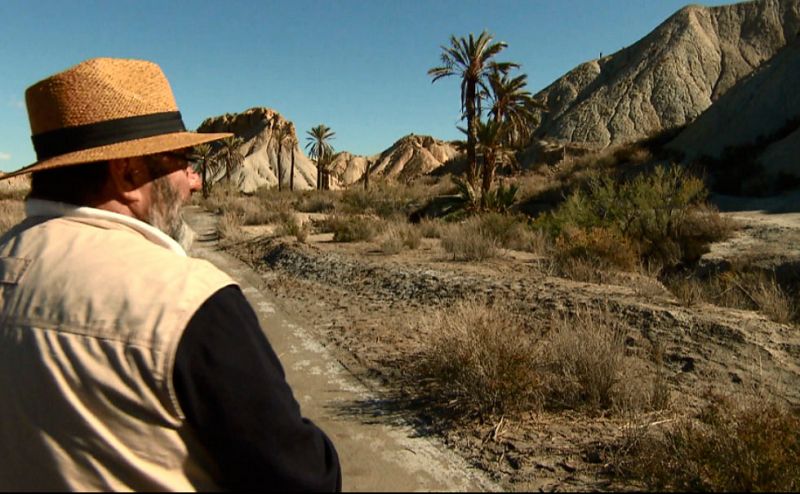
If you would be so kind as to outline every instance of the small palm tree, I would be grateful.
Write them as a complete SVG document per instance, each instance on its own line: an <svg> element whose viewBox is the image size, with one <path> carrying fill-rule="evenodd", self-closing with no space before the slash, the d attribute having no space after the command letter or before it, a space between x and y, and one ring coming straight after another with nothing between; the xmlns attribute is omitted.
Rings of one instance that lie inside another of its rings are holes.
<svg viewBox="0 0 800 494"><path fill-rule="evenodd" d="M485 123L478 120L477 131L477 153L482 159L482 174L480 202L481 208L485 210L491 187L494 181L496 170L499 166L513 162L514 152L507 144L507 137L509 126L508 122L497 122L492 119ZM459 128L464 134L468 133L465 129Z"/></svg>
<svg viewBox="0 0 800 494"><path fill-rule="evenodd" d="M537 112L544 109L544 105L537 101L526 88L528 75L524 74L512 78L508 74L495 70L490 73L483 92L491 102L491 108L488 116L498 123L503 122L507 123L506 131L507 143L513 147L521 147L525 145L530 137L537 118Z"/></svg>
<svg viewBox="0 0 800 494"><path fill-rule="evenodd" d="M208 176L216 170L216 163L212 157L212 147L207 142L194 147L193 152L197 160L199 170L196 170L200 173L202 182L202 194L204 198L207 198L210 192L211 184L209 183Z"/></svg>
<svg viewBox="0 0 800 494"><path fill-rule="evenodd" d="M226 182L230 183L231 176L234 170L240 166L244 162L244 157L240 151L239 148L243 142L243 139L233 136L222 139L221 158L225 165L226 173Z"/></svg>
<svg viewBox="0 0 800 494"><path fill-rule="evenodd" d="M321 124L307 131L306 144L306 149L308 150L310 158L315 161L317 168L317 189L322 189L323 183L323 173L324 169L327 164L327 158L332 156L334 151L333 147L328 141L333 139L335 134L330 128L323 124Z"/></svg>
<svg viewBox="0 0 800 494"><path fill-rule="evenodd" d="M434 82L442 78L454 75L458 75L461 79L461 104L462 112L467 121L467 158L468 164L467 179L474 186L477 180L478 165L476 152L477 138L477 126L480 116L478 109L480 96L478 91L480 82L488 77L492 71L507 72L513 68L517 68L518 64L507 62L501 63L491 60L508 46L503 42L493 42L493 36L484 30L476 39L471 32L468 39L451 36L449 47L442 46L441 66L432 68L428 72Z"/></svg>

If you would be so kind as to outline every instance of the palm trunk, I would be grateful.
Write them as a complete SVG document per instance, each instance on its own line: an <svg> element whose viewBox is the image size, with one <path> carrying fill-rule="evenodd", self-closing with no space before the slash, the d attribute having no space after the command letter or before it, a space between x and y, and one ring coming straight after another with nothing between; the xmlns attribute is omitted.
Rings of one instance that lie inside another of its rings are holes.
<svg viewBox="0 0 800 494"><path fill-rule="evenodd" d="M282 150L282 142L279 142L277 157L277 170L278 190L281 191L282 189L282 173L281 168L282 162L281 158Z"/></svg>
<svg viewBox="0 0 800 494"><path fill-rule="evenodd" d="M207 198L209 194L208 188L207 177L207 163L205 159L202 161L201 168L202 173L201 177L202 183L201 185L202 189L202 194L204 198Z"/></svg>
<svg viewBox="0 0 800 494"><path fill-rule="evenodd" d="M481 202L481 208L486 209L486 198L491 188L494 178L496 165L494 155L494 151L487 151L485 156L482 173Z"/></svg>
<svg viewBox="0 0 800 494"><path fill-rule="evenodd" d="M290 185L290 191L294 191L294 179L295 165L295 161L294 146L292 146L291 151L291 162L290 177L289 181Z"/></svg>
<svg viewBox="0 0 800 494"><path fill-rule="evenodd" d="M465 103L466 101L466 113L468 129L467 152L468 167L467 174L467 181L475 188L477 188L477 173L478 169L476 151L477 133L475 99L476 89L476 82L471 80L467 82Z"/></svg>
<svg viewBox="0 0 800 494"><path fill-rule="evenodd" d="M369 184L369 175L371 163L367 160L366 167L366 168L364 176L364 191L368 190Z"/></svg>

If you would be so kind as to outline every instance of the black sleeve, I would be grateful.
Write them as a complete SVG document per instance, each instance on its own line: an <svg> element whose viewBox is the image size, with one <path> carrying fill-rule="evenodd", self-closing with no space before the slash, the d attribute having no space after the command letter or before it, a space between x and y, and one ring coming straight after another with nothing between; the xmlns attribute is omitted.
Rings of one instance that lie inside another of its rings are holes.
<svg viewBox="0 0 800 494"><path fill-rule="evenodd" d="M324 433L310 421L302 417L277 356L262 331L256 315L238 287L231 285L218 291L203 304L188 324L178 346L173 377L178 400L190 424L217 463L222 474L221 487L228 489L256 489L263 491L341 491L341 476L339 462L334 446Z"/></svg>

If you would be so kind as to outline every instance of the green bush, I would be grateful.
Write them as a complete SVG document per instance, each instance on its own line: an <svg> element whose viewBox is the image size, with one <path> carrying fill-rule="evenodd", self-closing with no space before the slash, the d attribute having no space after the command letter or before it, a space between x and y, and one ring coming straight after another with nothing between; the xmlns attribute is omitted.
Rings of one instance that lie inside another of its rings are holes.
<svg viewBox="0 0 800 494"><path fill-rule="evenodd" d="M664 168L659 166L652 173L640 175L629 181L617 181L608 176L590 179L587 190L579 190L570 195L559 208L536 221L556 239L567 229L581 229L587 232L597 228L614 232L626 239L644 262L651 265L672 266L696 261L707 248L708 243L726 238L730 234L731 224L720 219L718 213L705 205L707 191L702 181L679 167Z"/></svg>

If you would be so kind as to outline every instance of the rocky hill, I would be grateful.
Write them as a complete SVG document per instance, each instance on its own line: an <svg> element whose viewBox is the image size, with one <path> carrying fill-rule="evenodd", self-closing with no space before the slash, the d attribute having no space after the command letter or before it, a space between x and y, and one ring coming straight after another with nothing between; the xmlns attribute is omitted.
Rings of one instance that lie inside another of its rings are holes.
<svg viewBox="0 0 800 494"><path fill-rule="evenodd" d="M277 185L278 179L278 145L273 136L275 129L291 123L271 108L256 107L237 114L227 114L206 119L198 128L198 132L231 132L245 140L239 149L245 158L242 166L231 177L243 192L250 193L260 187ZM313 162L303 153L298 144L294 147L295 169L294 185L296 189L311 189L316 187L316 168ZM292 150L284 146L281 153L282 184L288 187ZM215 179L222 178L220 173Z"/></svg>
<svg viewBox="0 0 800 494"><path fill-rule="evenodd" d="M775 176L782 172L800 177L800 92L797 87L800 80L800 38L795 38L772 59L726 93L672 141L667 147L684 152L687 162L702 156L720 158L725 149L758 144L754 159L761 163L767 172Z"/></svg>
<svg viewBox="0 0 800 494"><path fill-rule="evenodd" d="M537 94L545 103L548 110L543 116L535 135L563 141L590 143L599 147L637 139L665 129L681 126L691 122L736 84L773 56L798 35L800 28L800 0L758 0L716 7L688 6L680 10L638 42L615 53L580 65Z"/></svg>
<svg viewBox="0 0 800 494"><path fill-rule="evenodd" d="M391 147L384 151L375 159L370 171L371 176L383 177L403 181L407 181L415 177L429 173L442 165L448 160L460 154L452 142L438 140L430 136L410 134L396 141Z"/></svg>

